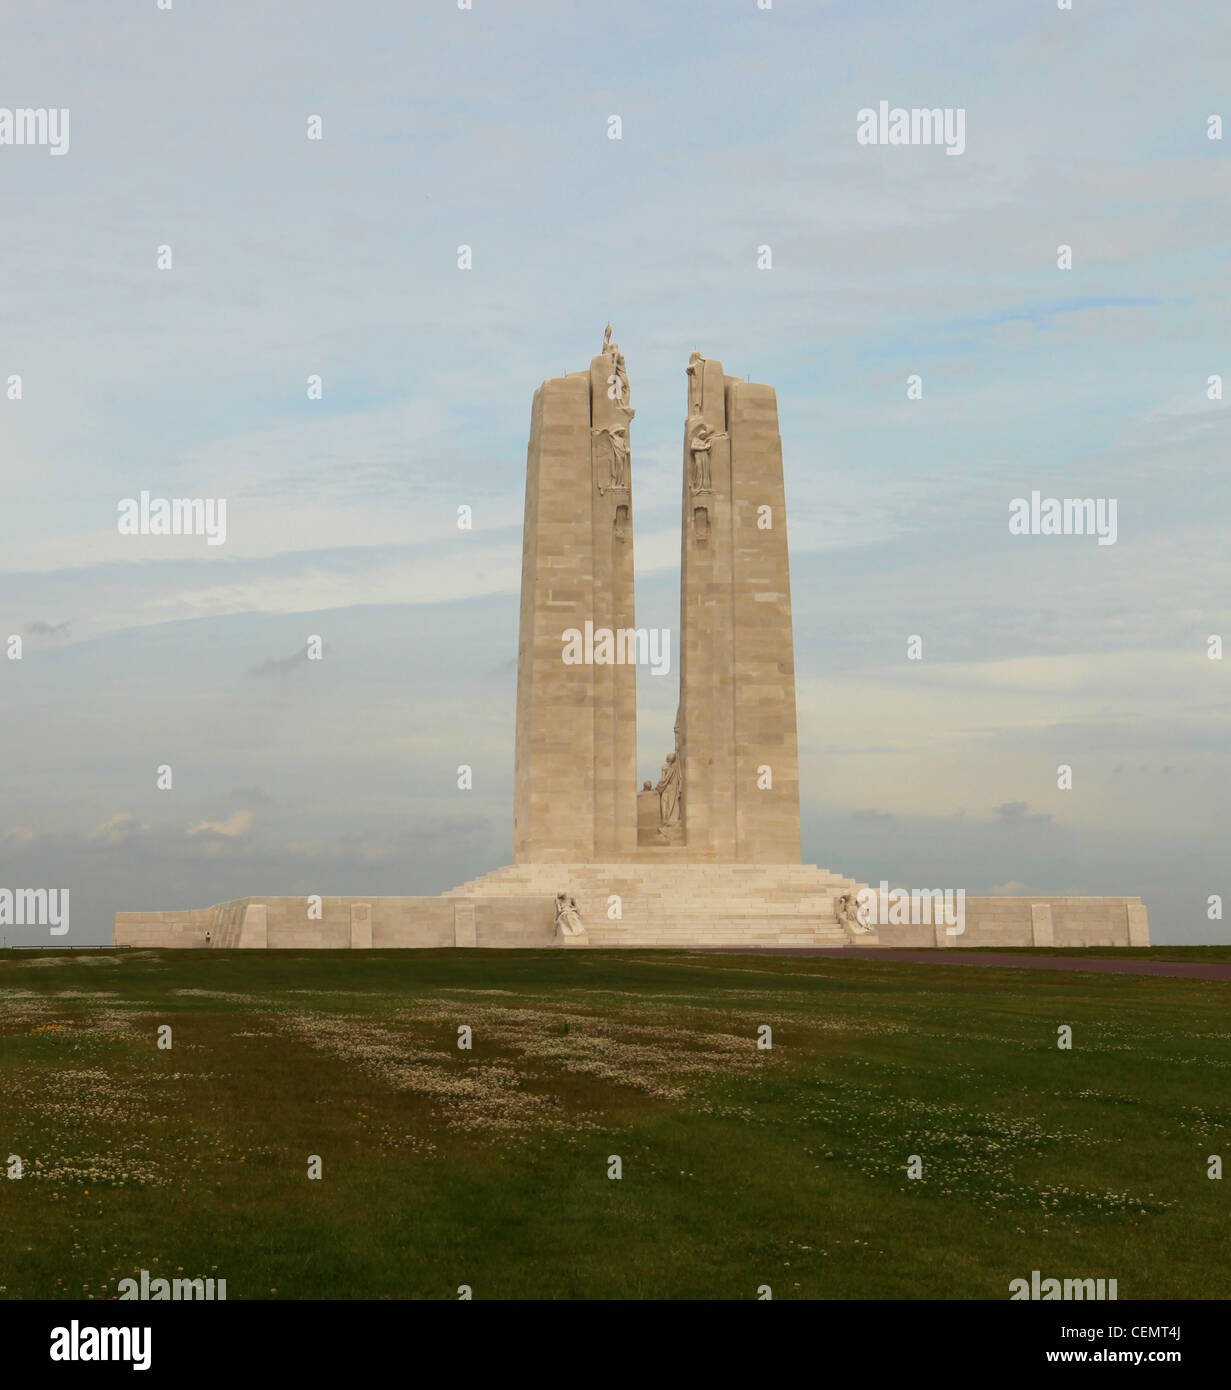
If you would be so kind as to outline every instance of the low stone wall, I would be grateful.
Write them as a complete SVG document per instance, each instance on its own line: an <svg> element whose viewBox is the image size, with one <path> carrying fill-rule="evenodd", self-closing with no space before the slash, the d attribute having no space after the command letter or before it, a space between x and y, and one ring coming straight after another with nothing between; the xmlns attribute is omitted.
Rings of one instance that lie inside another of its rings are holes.
<svg viewBox="0 0 1231 1390"><path fill-rule="evenodd" d="M1008 946L1105 947L1148 946L1147 910L1137 897L968 897L965 901L965 932L950 936L945 928L927 924L877 924L880 945L891 948Z"/></svg>
<svg viewBox="0 0 1231 1390"><path fill-rule="evenodd" d="M355 898L327 897L320 899L320 918L310 917L307 898L251 899L250 906L264 906L268 948L311 948L334 949L419 947L450 947L454 945L454 906L437 898Z"/></svg>
<svg viewBox="0 0 1231 1390"><path fill-rule="evenodd" d="M395 949L460 947L539 948L564 945L554 934L554 897L545 894L501 896L364 898L322 897L319 918L309 917L309 900L301 897L233 900L207 909L116 914L112 942L121 946L301 949ZM965 931L957 936L931 924L877 924L881 947L1120 947L1149 945L1147 913L1139 898L1081 897L970 897L965 900ZM661 940L645 941L645 932L603 932L601 920L595 922L595 945L671 945L675 937L688 946L706 941L706 926L697 926L688 934L664 908ZM735 944L729 933L714 927L709 932L714 945ZM758 937L750 923L747 944L772 944ZM766 931L777 920L765 915Z"/></svg>
<svg viewBox="0 0 1231 1390"><path fill-rule="evenodd" d="M549 947L560 944L554 937L555 909L553 897L450 899L438 897L356 898L322 897L319 917L309 917L309 900L301 897L235 900L199 910L116 913L112 941L116 946L302 949L385 949L475 947Z"/></svg>
<svg viewBox="0 0 1231 1390"><path fill-rule="evenodd" d="M477 946L487 948L543 947L564 944L555 938L555 897L517 898L516 897L475 899Z"/></svg>
<svg viewBox="0 0 1231 1390"><path fill-rule="evenodd" d="M112 944L119 946L205 948L210 944L205 938L211 927L213 908L205 909L115 913Z"/></svg>

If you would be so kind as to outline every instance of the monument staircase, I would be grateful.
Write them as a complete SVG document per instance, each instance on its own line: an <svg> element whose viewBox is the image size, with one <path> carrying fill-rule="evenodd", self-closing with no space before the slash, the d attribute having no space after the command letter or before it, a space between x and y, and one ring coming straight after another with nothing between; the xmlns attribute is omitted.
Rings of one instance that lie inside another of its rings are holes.
<svg viewBox="0 0 1231 1390"><path fill-rule="evenodd" d="M467 882L445 893L443 897L552 897L562 890L576 898L590 947L756 947L877 945L876 932L850 934L835 914L836 899L865 885L811 865L735 863L662 858L650 853L626 860L584 863L525 863L507 866ZM609 901L619 897L621 918L609 920Z"/></svg>

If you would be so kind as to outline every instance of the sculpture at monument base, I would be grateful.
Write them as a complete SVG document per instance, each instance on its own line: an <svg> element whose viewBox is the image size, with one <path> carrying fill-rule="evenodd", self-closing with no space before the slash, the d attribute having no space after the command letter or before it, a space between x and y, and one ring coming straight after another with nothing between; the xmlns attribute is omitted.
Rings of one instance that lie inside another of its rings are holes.
<svg viewBox="0 0 1231 1390"><path fill-rule="evenodd" d="M836 913L839 922L854 935L870 935L874 930L865 920L856 897L852 894L844 894L837 900Z"/></svg>
<svg viewBox="0 0 1231 1390"><path fill-rule="evenodd" d="M555 932L556 936L575 937L584 935L584 928L575 898L563 892L558 892L555 901Z"/></svg>

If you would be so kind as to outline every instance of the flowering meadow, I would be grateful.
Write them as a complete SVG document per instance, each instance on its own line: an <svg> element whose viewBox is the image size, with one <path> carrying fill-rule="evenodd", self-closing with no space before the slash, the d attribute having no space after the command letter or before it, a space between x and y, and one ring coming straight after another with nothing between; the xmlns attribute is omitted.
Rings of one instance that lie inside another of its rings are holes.
<svg viewBox="0 0 1231 1390"><path fill-rule="evenodd" d="M4 951L0 962L0 1298L115 1298L118 1281L139 1276L226 1279L227 1298L283 1298L484 1298L758 1298L768 1285L774 1298L1007 1298L1009 1281L1034 1271L1118 1279L1119 1297L1231 1298L1231 1178L1212 1177L1212 1157L1231 1160L1231 982L796 956L671 952L104 951Z"/></svg>

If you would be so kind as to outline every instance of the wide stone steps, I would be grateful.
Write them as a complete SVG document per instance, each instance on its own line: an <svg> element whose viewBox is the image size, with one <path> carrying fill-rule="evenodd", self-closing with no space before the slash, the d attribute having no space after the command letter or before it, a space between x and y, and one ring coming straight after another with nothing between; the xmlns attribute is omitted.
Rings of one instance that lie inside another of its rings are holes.
<svg viewBox="0 0 1231 1390"><path fill-rule="evenodd" d="M836 898L861 887L855 880L806 864L738 864L715 861L636 861L510 865L474 879L442 895L448 897L532 896L550 898L562 890L575 897L591 946L737 947L744 946L841 946L848 943L845 929L836 921ZM619 897L620 919L608 917L611 897Z"/></svg>
<svg viewBox="0 0 1231 1390"><path fill-rule="evenodd" d="M764 918L743 922L734 921L693 923L664 921L652 926L621 923L601 923L586 928L590 946L614 946L640 945L697 946L751 945L772 946L842 946L847 944L845 933L837 924L809 924L805 929L785 924L767 923Z"/></svg>
<svg viewBox="0 0 1231 1390"><path fill-rule="evenodd" d="M769 866L754 872L743 866L673 866L657 865L625 868L621 863L603 866L562 864L506 868L478 877L444 893L444 897L503 894L512 889L520 892L611 888L646 894L690 891L725 896L734 892L760 896L780 896L784 890L829 894L851 890L856 881L809 866Z"/></svg>

